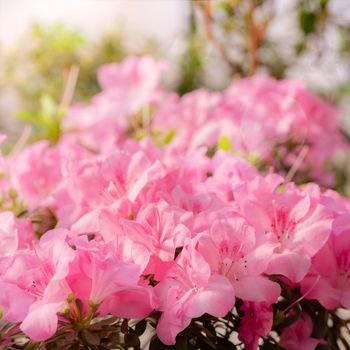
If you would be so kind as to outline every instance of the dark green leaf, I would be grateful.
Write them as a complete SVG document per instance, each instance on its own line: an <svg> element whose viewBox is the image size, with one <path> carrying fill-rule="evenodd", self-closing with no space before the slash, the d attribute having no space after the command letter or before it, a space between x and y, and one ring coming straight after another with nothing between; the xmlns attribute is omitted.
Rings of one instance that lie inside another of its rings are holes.
<svg viewBox="0 0 350 350"><path fill-rule="evenodd" d="M203 331L206 333L207 337L212 337L212 338L216 336L216 333L215 328L210 321L203 321L203 327L204 327Z"/></svg>
<svg viewBox="0 0 350 350"><path fill-rule="evenodd" d="M201 334L198 335L198 336L200 340L202 340L204 342L206 346L212 349L216 349L216 346L213 341L212 341L207 337Z"/></svg>
<svg viewBox="0 0 350 350"><path fill-rule="evenodd" d="M145 332L147 325L147 324L146 320L142 320L136 324L135 330L136 334L140 336L141 335Z"/></svg>
<svg viewBox="0 0 350 350"><path fill-rule="evenodd" d="M150 343L149 350L165 350L166 348L164 344L157 338L155 337Z"/></svg>
<svg viewBox="0 0 350 350"><path fill-rule="evenodd" d="M176 338L176 342L175 347L176 350L187 350L188 348L188 341L187 334L185 332L181 332Z"/></svg>
<svg viewBox="0 0 350 350"><path fill-rule="evenodd" d="M128 321L127 319L124 319L121 326L121 332L124 334L126 334L128 331L129 330Z"/></svg>
<svg viewBox="0 0 350 350"><path fill-rule="evenodd" d="M82 333L82 337L84 341L91 345L92 345L96 346L100 344L100 339L97 334L94 333L87 330L84 330Z"/></svg>
<svg viewBox="0 0 350 350"><path fill-rule="evenodd" d="M117 322L118 320L118 318L114 317L109 317L101 320L90 325L89 329L92 330L100 330L104 327L109 326Z"/></svg>
<svg viewBox="0 0 350 350"><path fill-rule="evenodd" d="M284 319L278 326L282 329L290 326L300 318L300 314L299 313L295 313L285 318Z"/></svg>
<svg viewBox="0 0 350 350"><path fill-rule="evenodd" d="M306 47L305 41L300 41L302 42L297 43L295 47L295 51L298 56L304 52Z"/></svg>
<svg viewBox="0 0 350 350"><path fill-rule="evenodd" d="M322 309L318 311L318 312L313 318L314 322L314 326L312 336L315 338L321 339L325 337L327 333L328 328L327 324L328 320L328 313L326 310Z"/></svg>
<svg viewBox="0 0 350 350"><path fill-rule="evenodd" d="M230 349L235 350L237 349L235 345L227 339L222 338L218 338L218 344L217 349L220 350L228 350Z"/></svg>
<svg viewBox="0 0 350 350"><path fill-rule="evenodd" d="M307 35L315 31L317 17L316 17L315 13L307 11L301 11L299 14L299 24L301 29L305 35Z"/></svg>
<svg viewBox="0 0 350 350"><path fill-rule="evenodd" d="M140 347L140 341L138 336L135 331L134 331L131 329L128 330L130 331L126 334L124 339L126 347L132 347L135 349L139 349Z"/></svg>
<svg viewBox="0 0 350 350"><path fill-rule="evenodd" d="M79 344L77 343L75 343L71 345L68 349L69 350L78 350L79 348Z"/></svg>
<svg viewBox="0 0 350 350"><path fill-rule="evenodd" d="M319 344L316 348L316 350L329 350L329 345L325 344Z"/></svg>
<svg viewBox="0 0 350 350"><path fill-rule="evenodd" d="M166 346L156 337L152 339L148 350L165 350L166 348Z"/></svg>

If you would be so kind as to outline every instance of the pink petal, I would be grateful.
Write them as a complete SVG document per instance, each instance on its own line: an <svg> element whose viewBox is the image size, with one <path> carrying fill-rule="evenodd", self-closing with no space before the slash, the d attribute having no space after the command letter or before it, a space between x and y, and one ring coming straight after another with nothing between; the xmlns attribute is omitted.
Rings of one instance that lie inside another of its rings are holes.
<svg viewBox="0 0 350 350"><path fill-rule="evenodd" d="M157 334L159 338L163 343L167 345L171 345L175 344L176 340L176 336L188 326L191 322L191 318L184 315L179 316L174 314L170 312L164 312L158 322L156 330Z"/></svg>
<svg viewBox="0 0 350 350"><path fill-rule="evenodd" d="M307 276L301 283L301 292L305 295L306 299L313 299L317 300L325 307L329 309L333 309L340 306L340 302L341 294L340 290L335 289L330 282L330 280L326 278L314 276Z"/></svg>
<svg viewBox="0 0 350 350"><path fill-rule="evenodd" d="M319 249L323 246L328 239L331 232L332 218L328 214L324 207L320 205L318 205L312 214L304 221L299 224L297 224L296 231L293 241L293 243L298 250L299 251L307 253L310 257L316 254Z"/></svg>
<svg viewBox="0 0 350 350"><path fill-rule="evenodd" d="M35 298L29 295L15 285L11 284L5 282L0 279L0 304L4 311L4 318L12 322L19 322L23 320L27 314L30 307L35 301Z"/></svg>
<svg viewBox="0 0 350 350"><path fill-rule="evenodd" d="M189 301L186 306L186 315L191 318L199 317L205 313L207 313L216 317L222 317L226 315L232 308L234 304L235 300L234 290L231 284L227 278L219 275L215 275L210 277L209 281L207 286L197 292L193 296Z"/></svg>
<svg viewBox="0 0 350 350"><path fill-rule="evenodd" d="M292 209L290 213L290 217L295 219L296 223L297 222L303 218L304 218L308 211L309 211L311 203L310 198L308 195L305 195Z"/></svg>
<svg viewBox="0 0 350 350"><path fill-rule="evenodd" d="M62 309L63 303L57 303L47 304L43 302L39 301L32 305L28 314L21 324L20 328L25 334L29 336L32 341L36 342L43 341L49 338L54 335L57 329L57 325L58 321L57 313Z"/></svg>
<svg viewBox="0 0 350 350"><path fill-rule="evenodd" d="M152 300L152 296L149 289L147 289L140 287L139 288L135 287L135 288L122 291L115 293L105 300L99 309L100 312L104 314L110 313L116 316L124 318L144 318L148 316L153 309Z"/></svg>
<svg viewBox="0 0 350 350"><path fill-rule="evenodd" d="M300 255L290 251L286 251L282 252L284 253L274 254L270 261L269 265L265 273L272 274L280 274L288 278L293 282L298 282L302 280L307 273L309 269L310 265L310 258Z"/></svg>
<svg viewBox="0 0 350 350"><path fill-rule="evenodd" d="M269 304L275 303L280 295L281 291L280 287L277 283L273 282L266 278L261 276L253 277L248 276L240 279L240 280L233 283L236 294L236 296L242 299L247 301L262 302L266 302Z"/></svg>

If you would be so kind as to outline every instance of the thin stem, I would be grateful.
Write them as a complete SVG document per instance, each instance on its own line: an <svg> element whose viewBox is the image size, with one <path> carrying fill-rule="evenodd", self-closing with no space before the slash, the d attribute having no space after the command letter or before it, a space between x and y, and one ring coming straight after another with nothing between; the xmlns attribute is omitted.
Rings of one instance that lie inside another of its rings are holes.
<svg viewBox="0 0 350 350"><path fill-rule="evenodd" d="M283 311L283 313L285 313L302 300L310 293L317 284L318 283L320 279L320 275L318 275L315 281L311 287L300 297L296 300Z"/></svg>
<svg viewBox="0 0 350 350"><path fill-rule="evenodd" d="M222 57L234 72L240 72L240 70L239 66L234 63L233 63L226 50L224 46L216 39L214 35L212 26L214 22L214 19L212 15L211 3L209 0L208 2L204 2L204 4L200 4L200 8L201 8L204 16L204 20L205 30L207 37L209 40L218 51Z"/></svg>
<svg viewBox="0 0 350 350"><path fill-rule="evenodd" d="M256 72L259 62L258 56L257 51L258 53L258 47L260 40L259 41L258 29L256 24L254 20L254 12L256 7L255 6L254 0L249 0L248 2L249 10L247 18L247 22L249 35L249 44L248 42L249 47L248 51L249 57L249 75L254 75Z"/></svg>

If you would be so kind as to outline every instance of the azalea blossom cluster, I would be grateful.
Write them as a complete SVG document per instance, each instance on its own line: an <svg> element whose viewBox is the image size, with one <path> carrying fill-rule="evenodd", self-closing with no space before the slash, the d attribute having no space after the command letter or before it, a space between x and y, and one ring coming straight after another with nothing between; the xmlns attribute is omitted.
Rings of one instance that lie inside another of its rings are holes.
<svg viewBox="0 0 350 350"><path fill-rule="evenodd" d="M180 97L161 88L160 80L166 64L147 57L130 57L121 63L102 66L97 75L102 89L89 106L77 105L70 108L62 124L63 134L54 146L47 141L39 141L1 158L0 268L1 344L6 350L18 342L18 334L39 349L50 349L56 341L62 350L74 345L90 349L139 347L138 335L149 333L155 349L166 349L183 339L193 348L235 349L237 344L251 350L277 343L284 349L313 349L334 340L327 320L346 326L336 309L350 307L350 201L337 193L313 183L298 185L284 177L292 171L302 174L303 181L312 179L323 185L332 183L332 174L327 166L336 153L346 147L339 130L337 109L308 91L297 81L278 81L265 77L254 77L235 81L223 92L196 91ZM327 317L321 333L315 332L321 314ZM132 320L143 320L142 326L132 324Z"/></svg>

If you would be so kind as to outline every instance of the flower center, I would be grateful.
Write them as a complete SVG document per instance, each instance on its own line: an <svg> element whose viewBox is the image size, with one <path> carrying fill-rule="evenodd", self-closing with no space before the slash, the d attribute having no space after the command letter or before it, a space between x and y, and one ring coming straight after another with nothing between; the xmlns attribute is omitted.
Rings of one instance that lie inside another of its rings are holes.
<svg viewBox="0 0 350 350"><path fill-rule="evenodd" d="M288 212L282 208L276 208L276 204L273 200L273 220L271 223L271 229L274 234L280 243L280 247L276 249L279 253L282 251L286 242L290 239L294 232L296 224L294 220L290 218Z"/></svg>
<svg viewBox="0 0 350 350"><path fill-rule="evenodd" d="M222 241L219 247L220 257L221 255L220 264L220 272L229 278L229 279L238 280L235 271L235 264L243 259L243 264L246 269L247 267L247 260L245 259L245 255L243 249L243 242L237 243L239 242L231 243L230 245L228 241Z"/></svg>

